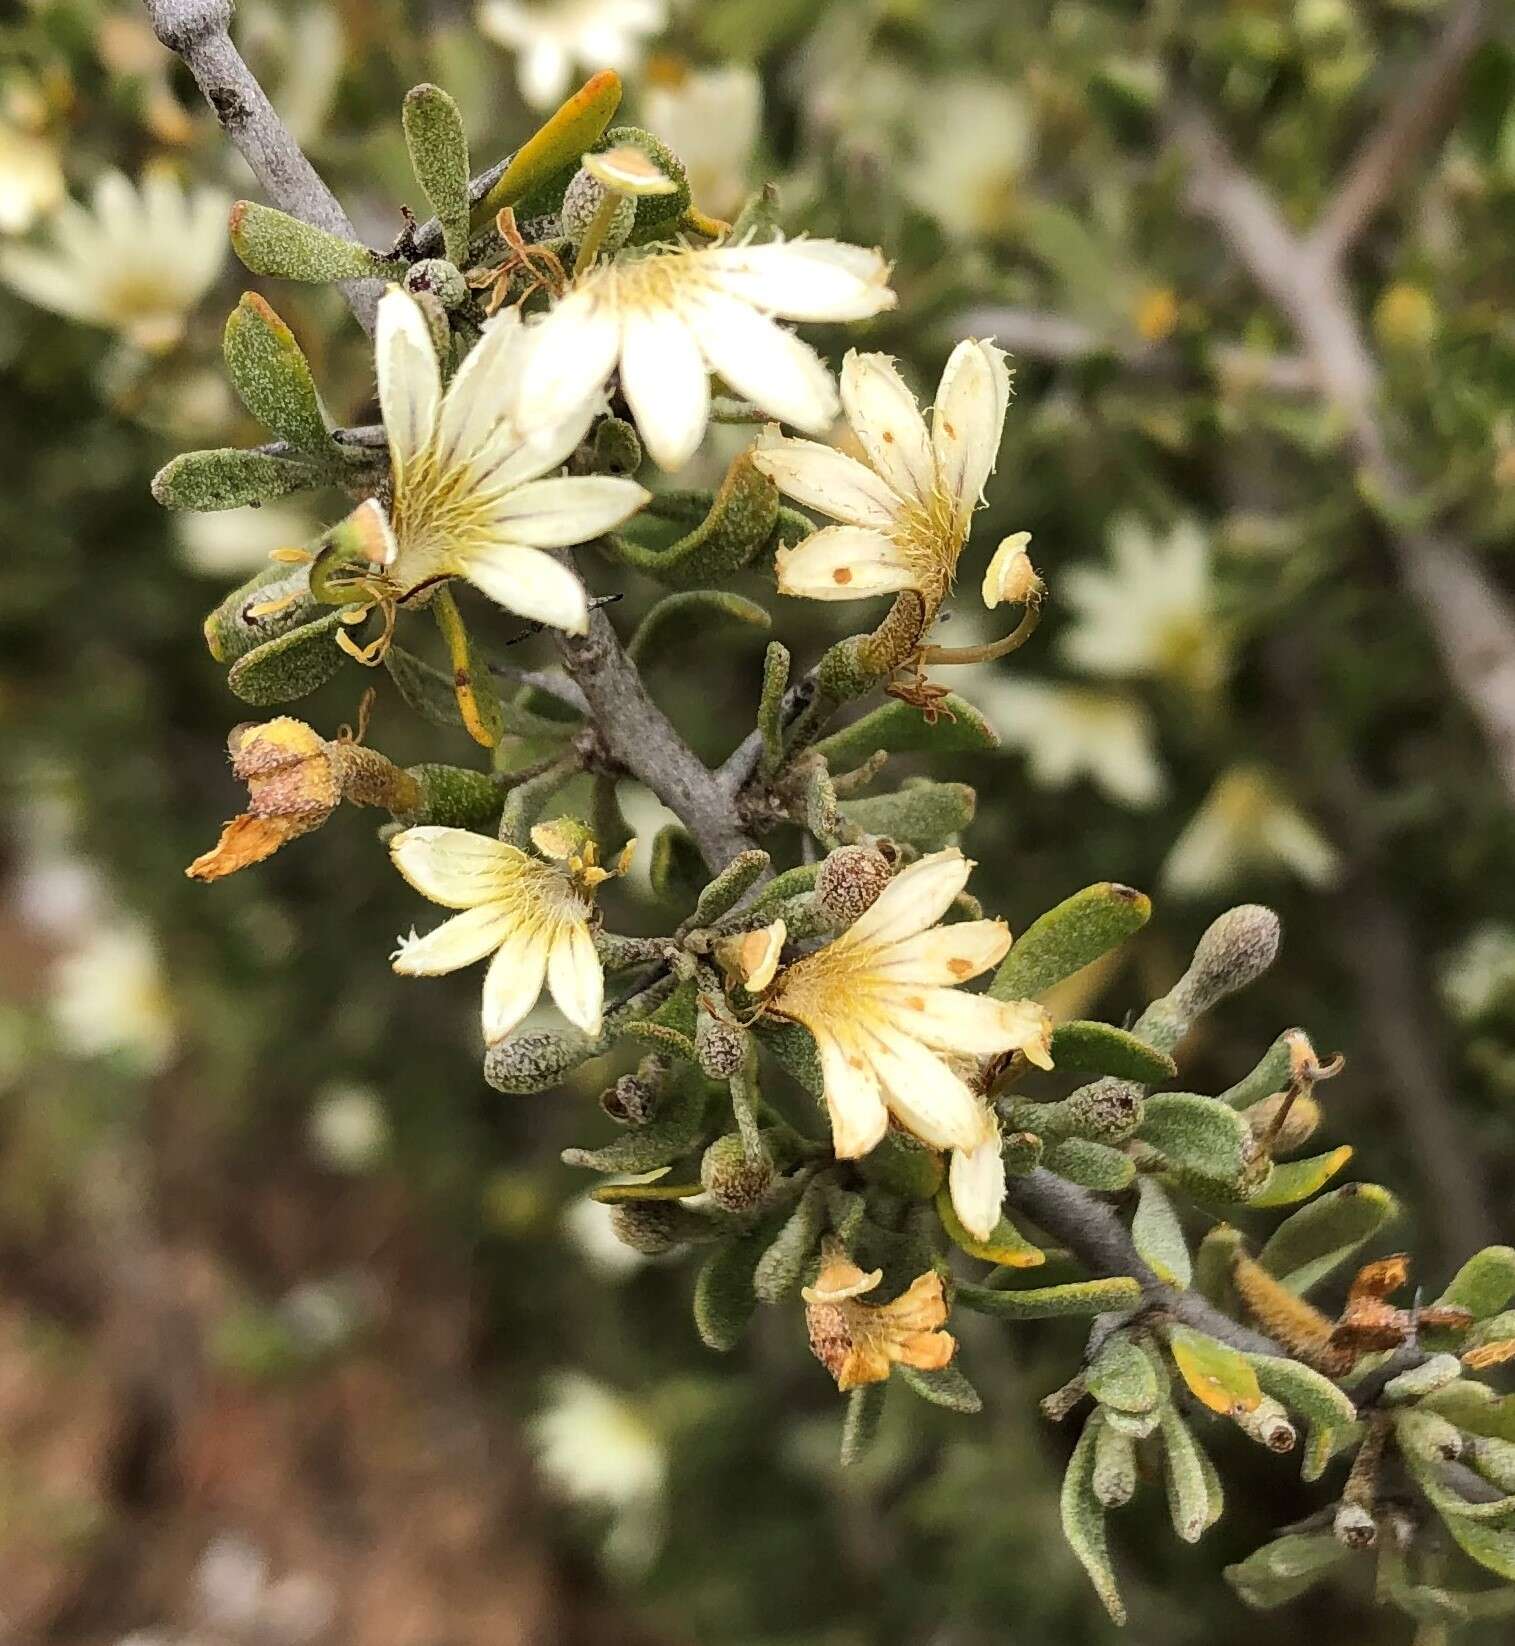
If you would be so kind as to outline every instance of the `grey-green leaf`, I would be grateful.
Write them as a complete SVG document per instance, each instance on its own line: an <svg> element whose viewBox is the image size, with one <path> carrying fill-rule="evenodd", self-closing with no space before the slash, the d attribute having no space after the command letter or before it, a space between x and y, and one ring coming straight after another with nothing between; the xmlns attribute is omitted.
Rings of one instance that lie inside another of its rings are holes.
<svg viewBox="0 0 1515 1646"><path fill-rule="evenodd" d="M1177 1073L1173 1059L1125 1030L1097 1021L1069 1020L1056 1025L1051 1048L1054 1065L1061 1072L1086 1072L1119 1077L1150 1085L1171 1078Z"/></svg>
<svg viewBox="0 0 1515 1646"><path fill-rule="evenodd" d="M1370 1239L1399 1213L1394 1196L1378 1185L1353 1183L1331 1191L1296 1211L1280 1225L1262 1249L1258 1260L1294 1294L1302 1295L1355 1254Z"/></svg>
<svg viewBox="0 0 1515 1646"><path fill-rule="evenodd" d="M246 409L265 427L297 449L330 463L335 456L326 417L306 358L287 325L260 295L245 292L227 322L223 337L223 352L229 376Z"/></svg>
<svg viewBox="0 0 1515 1646"><path fill-rule="evenodd" d="M402 121L412 168L442 228L445 258L459 268L467 266L470 209L468 148L461 114L453 98L437 85L423 84L410 89L403 102Z"/></svg>
<svg viewBox="0 0 1515 1646"><path fill-rule="evenodd" d="M1014 943L988 990L998 1000L1034 998L1104 955L1146 924L1151 912L1150 899L1143 893L1118 883L1102 882L1087 887L1040 916Z"/></svg>
<svg viewBox="0 0 1515 1646"><path fill-rule="evenodd" d="M309 695L338 672L346 658L335 642L341 614L334 612L261 644L237 659L228 672L228 684L233 692L244 701L260 707L279 705Z"/></svg>
<svg viewBox="0 0 1515 1646"><path fill-rule="evenodd" d="M311 464L252 450L221 448L182 453L159 470L150 485L155 500L169 509L211 512L259 504L320 485L324 476Z"/></svg>
<svg viewBox="0 0 1515 1646"><path fill-rule="evenodd" d="M229 227L233 248L246 267L257 274L300 281L321 283L374 277L395 280L403 278L405 264L384 258L356 242L346 240L281 211L249 201L239 201L232 209Z"/></svg>

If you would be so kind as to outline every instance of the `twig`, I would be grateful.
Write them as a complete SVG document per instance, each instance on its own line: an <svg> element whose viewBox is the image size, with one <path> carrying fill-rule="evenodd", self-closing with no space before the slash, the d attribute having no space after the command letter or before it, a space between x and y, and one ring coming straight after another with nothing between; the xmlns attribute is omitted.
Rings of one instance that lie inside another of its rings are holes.
<svg viewBox="0 0 1515 1646"><path fill-rule="evenodd" d="M1287 224L1264 188L1235 162L1209 118L1193 103L1180 102L1170 124L1170 135L1189 163L1191 204L1215 223L1265 296L1282 311L1316 369L1322 392L1341 414L1362 473L1374 491L1392 508L1408 506L1414 498L1414 480L1391 454L1376 407L1377 372L1339 270L1314 239L1302 239ZM1453 687L1482 727L1508 798L1515 802L1515 620L1506 601L1465 546L1436 533L1402 530L1390 536L1402 583L1424 615Z"/></svg>
<svg viewBox="0 0 1515 1646"><path fill-rule="evenodd" d="M1334 196L1322 210L1310 238L1313 251L1325 261L1338 263L1387 201L1397 183L1446 122L1468 64L1487 33L1490 21L1487 0L1466 0L1453 11L1411 83L1355 153Z"/></svg>
<svg viewBox="0 0 1515 1646"><path fill-rule="evenodd" d="M186 63L211 108L267 194L285 211L331 233L353 241L358 237L347 215L293 138L230 38L231 0L144 0L156 37ZM364 330L371 333L382 283L367 279L342 282L345 297Z"/></svg>

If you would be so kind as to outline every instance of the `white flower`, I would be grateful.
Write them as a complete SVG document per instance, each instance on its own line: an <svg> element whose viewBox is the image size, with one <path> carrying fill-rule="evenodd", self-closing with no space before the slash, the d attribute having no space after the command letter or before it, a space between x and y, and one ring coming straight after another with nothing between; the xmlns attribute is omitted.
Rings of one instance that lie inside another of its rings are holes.
<svg viewBox="0 0 1515 1646"><path fill-rule="evenodd" d="M1322 886L1334 880L1339 864L1339 853L1281 791L1269 774L1251 766L1235 766L1222 775L1171 849L1161 872L1166 887L1181 894L1201 894L1225 887L1244 874L1287 868L1309 885Z"/></svg>
<svg viewBox="0 0 1515 1646"><path fill-rule="evenodd" d="M615 1232L612 1206L594 1199L589 1193L575 1197L564 1210L561 1221L563 1230L588 1267L600 1278L613 1281L625 1279L651 1262L647 1256L626 1245ZM622 1177L611 1181L636 1181Z"/></svg>
<svg viewBox="0 0 1515 1646"><path fill-rule="evenodd" d="M1142 703L1124 693L1018 678L987 681L975 692L975 700L1000 737L1003 746L1025 752L1032 780L1045 788L1064 788L1086 774L1110 799L1135 808L1149 807L1160 798L1166 782L1154 747L1152 719Z"/></svg>
<svg viewBox="0 0 1515 1646"><path fill-rule="evenodd" d="M50 221L54 250L15 246L0 251L0 278L26 299L52 312L117 332L145 352L163 352L181 338L186 315L213 285L226 255L229 196L205 187L188 193L164 171L149 170L136 189L122 173L107 170L95 184L92 210L66 199Z"/></svg>
<svg viewBox="0 0 1515 1646"><path fill-rule="evenodd" d="M662 1492L667 1474L667 1451L657 1433L630 1402L602 1383L578 1372L561 1372L548 1381L546 1402L529 1424L528 1432L541 1472L550 1486L569 1500L620 1510L647 1505Z"/></svg>
<svg viewBox="0 0 1515 1646"><path fill-rule="evenodd" d="M651 495L633 481L612 476L542 477L563 464L582 438L599 406L592 396L555 418L527 402L519 425L506 408L522 367L523 331L515 309L495 316L444 392L432 337L413 298L393 287L379 303L376 331L378 390L390 450L392 498L388 520L372 498L348 518L364 551L357 558L353 605L358 613L376 604L392 615L394 606L448 577L462 577L505 608L522 616L578 634L587 629L588 599L576 575L543 550L584 542L624 522ZM367 570L375 559L382 570L377 578Z"/></svg>
<svg viewBox="0 0 1515 1646"><path fill-rule="evenodd" d="M1163 540L1140 521L1130 516L1116 520L1109 531L1110 569L1079 566L1062 574L1059 595L1076 617L1061 639L1063 651L1072 663L1089 673L1113 676L1165 676L1204 690L1219 684L1227 668L1227 647L1215 610L1209 539L1194 521L1181 521Z"/></svg>
<svg viewBox="0 0 1515 1646"><path fill-rule="evenodd" d="M529 330L530 350L518 380L515 404L522 422L571 418L587 395L596 395L619 363L620 384L649 453L666 471L681 467L699 446L709 420L709 372L772 416L817 434L828 428L838 406L832 375L815 352L775 321L842 321L866 318L892 306L897 299L887 285L888 269L879 252L831 240L795 240L746 245L668 246L599 263L571 283L563 297Z"/></svg>
<svg viewBox="0 0 1515 1646"><path fill-rule="evenodd" d="M545 0L534 4L519 0L484 0L477 13L478 27L486 36L518 53L518 81L523 98L534 107L547 110L562 101L571 84L575 65L592 72L607 68L623 72L635 66L640 56L642 37L659 34L667 20L666 0Z"/></svg>
<svg viewBox="0 0 1515 1646"><path fill-rule="evenodd" d="M53 973L51 1008L55 1028L68 1053L83 1058L120 1054L142 1075L160 1073L173 1059L177 1039L157 943L146 926L124 918L91 926L78 946L60 958Z"/></svg>
<svg viewBox="0 0 1515 1646"><path fill-rule="evenodd" d="M1500 1009L1515 998L1515 928L1498 921L1486 921L1475 928L1443 963L1440 980L1441 990L1454 1015L1462 1022L1473 1022Z"/></svg>
<svg viewBox="0 0 1515 1646"><path fill-rule="evenodd" d="M1024 99L1013 90L994 81L964 78L941 84L913 100L920 113L916 126L918 149L913 163L903 169L904 190L915 204L938 220L950 234L963 238L1004 231L1012 219L1020 181L1031 155L1033 131Z"/></svg>
<svg viewBox="0 0 1515 1646"><path fill-rule="evenodd" d="M59 207L65 196L64 178L55 146L44 137L24 131L7 121L0 120L0 233L19 234L27 232L39 218L45 217Z"/></svg>
<svg viewBox="0 0 1515 1646"><path fill-rule="evenodd" d="M403 938L393 960L394 970L405 975L440 975L494 955L484 982L482 1017L485 1039L492 1043L506 1037L534 1006L545 984L559 1010L573 1024L592 1036L600 1031L603 1000L603 970L591 936L592 889L612 872L594 865L592 847L563 861L546 862L500 840L460 829L426 825L402 831L388 842L397 869L418 892L443 906L463 911L424 936ZM533 839L542 850L554 845L549 825L533 831Z"/></svg>
<svg viewBox="0 0 1515 1646"><path fill-rule="evenodd" d="M243 578L267 566L271 551L302 544L320 529L308 509L296 500L275 500L261 505L213 511L181 511L172 516L182 561L195 573L224 581Z"/></svg>
<svg viewBox="0 0 1515 1646"><path fill-rule="evenodd" d="M847 418L868 462L860 462L831 447L764 431L752 459L786 494L842 523L821 529L776 557L779 591L824 600L850 599L909 589L920 592L932 616L948 592L986 481L997 459L1011 386L1003 352L987 342L965 340L950 355L939 385L929 431L915 399L888 355L848 353L841 374L841 395Z"/></svg>
<svg viewBox="0 0 1515 1646"><path fill-rule="evenodd" d="M950 1159L948 1179L950 1197L957 1216L969 1233L981 1240L989 1240L1000 1218L1006 1189L1006 1177L999 1124L986 1103L980 1105L981 1133L973 1147L954 1149Z"/></svg>
<svg viewBox="0 0 1515 1646"><path fill-rule="evenodd" d="M318 1096L308 1120L308 1137L314 1151L324 1164L335 1170L355 1174L370 1170L383 1158L389 1143L389 1127L385 1112L376 1094L367 1086L336 1084L325 1088Z"/></svg>
<svg viewBox="0 0 1515 1646"><path fill-rule="evenodd" d="M761 127L762 95L760 77L746 65L730 65L715 69L678 69L672 75L655 79L641 95L647 125L683 162L694 203L717 218L732 218L740 208L748 191L750 170Z"/></svg>
<svg viewBox="0 0 1515 1646"><path fill-rule="evenodd" d="M841 936L782 969L765 999L766 1010L802 1024L815 1039L837 1158L864 1156L882 1140L890 1117L932 1147L965 1151L975 1157L958 1175L977 1170L988 1121L983 1101L949 1063L949 1059L996 1057L1017 1049L1038 1066L1050 1067L1050 1019L1041 1007L1030 1001L1002 1001L961 992L956 986L997 964L1011 945L1004 921L983 919L937 927L966 881L973 865L954 847L917 860L893 879L873 905Z"/></svg>

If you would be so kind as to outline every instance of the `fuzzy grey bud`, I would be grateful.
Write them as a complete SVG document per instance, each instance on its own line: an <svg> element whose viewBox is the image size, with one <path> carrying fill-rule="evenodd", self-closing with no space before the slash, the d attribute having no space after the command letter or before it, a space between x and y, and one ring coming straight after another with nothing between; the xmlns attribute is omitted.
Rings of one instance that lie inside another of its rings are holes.
<svg viewBox="0 0 1515 1646"><path fill-rule="evenodd" d="M741 1025L722 1019L701 1008L698 1015L696 1029L696 1046L701 1070L713 1079L726 1080L739 1073L746 1065L750 1044L750 1034Z"/></svg>
<svg viewBox="0 0 1515 1646"><path fill-rule="evenodd" d="M707 1148L701 1162L700 1181L716 1204L726 1211L740 1213L752 1210L763 1202L773 1182L774 1170L772 1163L766 1156L754 1159L747 1155L741 1136L734 1133L719 1137Z"/></svg>
<svg viewBox="0 0 1515 1646"><path fill-rule="evenodd" d="M599 1101L603 1111L618 1124L635 1127L646 1124L655 1112L662 1090L666 1066L661 1060L649 1058L643 1061L636 1072L623 1075L601 1094Z"/></svg>
<svg viewBox="0 0 1515 1646"><path fill-rule="evenodd" d="M817 905L837 926L849 926L871 907L889 883L892 871L889 860L874 847L862 845L844 845L831 852L822 863L816 881L814 895Z"/></svg>
<svg viewBox="0 0 1515 1646"><path fill-rule="evenodd" d="M573 1033L541 1031L509 1037L490 1046L486 1051L483 1067L484 1078L492 1088L510 1095L525 1095L545 1090L560 1083L570 1071L595 1053L595 1046L587 1037Z"/></svg>
<svg viewBox="0 0 1515 1646"><path fill-rule="evenodd" d="M561 217L562 233L576 246L583 240L603 203L611 193L604 184L581 168L569 184L564 196ZM636 201L628 195L616 195L614 213L602 243L602 251L612 251L623 245L631 232L636 216Z"/></svg>
<svg viewBox="0 0 1515 1646"><path fill-rule="evenodd" d="M1249 904L1231 909L1214 921L1198 941L1189 969L1173 993L1181 995L1189 1013L1196 1015L1207 1010L1226 997L1257 980L1272 966L1277 954L1282 930L1277 914L1262 905Z"/></svg>
<svg viewBox="0 0 1515 1646"><path fill-rule="evenodd" d="M463 274L452 264L444 259L426 259L413 264L404 276L405 289L414 294L429 293L439 302L444 310L452 310L461 305L467 296L467 286Z"/></svg>
<svg viewBox="0 0 1515 1646"><path fill-rule="evenodd" d="M1059 1106L1063 1111L1062 1122L1065 1129L1074 1135L1106 1142L1119 1142L1131 1137L1142 1123L1144 1106L1141 1088L1130 1082L1108 1076L1077 1089Z"/></svg>
<svg viewBox="0 0 1515 1646"><path fill-rule="evenodd" d="M612 1205L611 1226L616 1236L624 1245L647 1256L664 1255L706 1232L702 1219L675 1201L631 1200Z"/></svg>

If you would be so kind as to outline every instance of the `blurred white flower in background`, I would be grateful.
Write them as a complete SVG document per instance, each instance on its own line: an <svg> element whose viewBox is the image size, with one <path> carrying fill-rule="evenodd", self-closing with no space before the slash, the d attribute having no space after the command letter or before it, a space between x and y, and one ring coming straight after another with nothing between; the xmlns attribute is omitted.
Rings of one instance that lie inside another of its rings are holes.
<svg viewBox="0 0 1515 1646"><path fill-rule="evenodd" d="M292 14L267 0L238 0L239 45L267 90L286 127L302 146L312 145L322 136L346 61L347 44L341 8L320 2L303 6Z"/></svg>
<svg viewBox="0 0 1515 1646"><path fill-rule="evenodd" d="M161 1072L173 1059L177 1038L157 942L147 926L121 915L88 927L79 943L59 957L53 969L51 1007L55 1029L66 1051L81 1058L118 1054L145 1076Z"/></svg>
<svg viewBox="0 0 1515 1646"><path fill-rule="evenodd" d="M613 1517L604 1548L607 1561L628 1572L644 1569L655 1555L662 1539L661 1501L669 1463L664 1442L636 1405L604 1384L578 1371L564 1371L547 1380L545 1401L527 1428L541 1475L553 1491L568 1501L610 1511Z"/></svg>
<svg viewBox="0 0 1515 1646"><path fill-rule="evenodd" d="M266 567L272 550L301 545L319 530L319 523L299 502L276 501L257 506L205 512L181 511L172 516L182 562L195 573L221 580L243 578Z"/></svg>
<svg viewBox="0 0 1515 1646"><path fill-rule="evenodd" d="M1009 87L987 79L965 78L940 83L928 97L914 92L909 105L917 111L913 128L915 155L902 178L907 197L952 234L963 239L1002 231L1009 220L1022 177L1031 158L1034 141L1032 121L1023 97Z"/></svg>
<svg viewBox="0 0 1515 1646"><path fill-rule="evenodd" d="M382 1104L373 1089L359 1084L332 1083L318 1093L309 1116L307 1134L312 1151L322 1163L333 1170L355 1174L371 1170L386 1154L390 1138L389 1124Z"/></svg>
<svg viewBox="0 0 1515 1646"><path fill-rule="evenodd" d="M1163 884L1174 893L1196 895L1221 890L1247 874L1287 871L1312 886L1325 886L1335 878L1340 862L1338 851L1286 795L1273 777L1259 768L1237 764L1222 775L1172 847L1162 869Z"/></svg>
<svg viewBox="0 0 1515 1646"><path fill-rule="evenodd" d="M1454 1015L1462 1022L1473 1022L1515 1002L1515 927L1491 920L1476 927L1442 964L1440 981L1442 993Z"/></svg>
<svg viewBox="0 0 1515 1646"><path fill-rule="evenodd" d="M667 22L667 0L546 0L543 4L521 0L484 0L476 16L482 34L517 53L517 77L523 99L537 109L548 109L561 102L571 88L576 66L587 74L608 68L625 73L640 60L643 38L661 32Z"/></svg>
<svg viewBox="0 0 1515 1646"><path fill-rule="evenodd" d="M677 154L685 166L693 201L700 209L718 218L734 218L749 192L751 167L761 128L762 98L760 79L752 69L739 64L713 69L691 69L679 62L661 60L650 69L651 82L643 91L641 100L646 124Z"/></svg>
<svg viewBox="0 0 1515 1646"><path fill-rule="evenodd" d="M48 139L0 118L0 233L24 234L40 219L57 209L65 197L64 179L56 148Z"/></svg>
<svg viewBox="0 0 1515 1646"><path fill-rule="evenodd" d="M0 251L0 280L31 302L53 313L113 331L146 353L161 353L173 347L183 335L186 317L215 281L226 255L229 196L207 186L188 191L165 171L152 169L136 187L122 173L108 169L97 179L89 209L67 198L48 220L52 249L12 246Z"/></svg>
<svg viewBox="0 0 1515 1646"><path fill-rule="evenodd" d="M335 1595L330 1584L312 1574L297 1572L273 1580L267 1555L242 1536L228 1533L214 1537L203 1552L192 1577L197 1623L215 1639L267 1643L271 1646L306 1646L328 1632L335 1615ZM202 1638L198 1633L180 1641Z"/></svg>
<svg viewBox="0 0 1515 1646"><path fill-rule="evenodd" d="M561 1220L564 1233L592 1272L600 1279L610 1281L624 1279L647 1265L652 1259L624 1243L615 1232L613 1224L613 1208L586 1194L577 1197L565 1207Z"/></svg>
<svg viewBox="0 0 1515 1646"><path fill-rule="evenodd" d="M1031 779L1040 786L1059 790L1087 775L1108 798L1135 809L1154 805L1164 790L1165 776L1155 748L1153 720L1142 703L1127 693L1026 679L987 679L974 685L973 698L1006 747L1025 753Z"/></svg>
<svg viewBox="0 0 1515 1646"><path fill-rule="evenodd" d="M1065 571L1057 581L1057 595L1075 617L1060 639L1063 653L1072 664L1090 674L1127 677L1149 676L1166 678L1202 691L1216 687L1224 677L1228 663L1226 636L1217 619L1209 537L1194 521L1181 521L1163 538L1135 517L1123 516L1112 523L1108 536L1111 564L1105 569L1083 564Z"/></svg>

